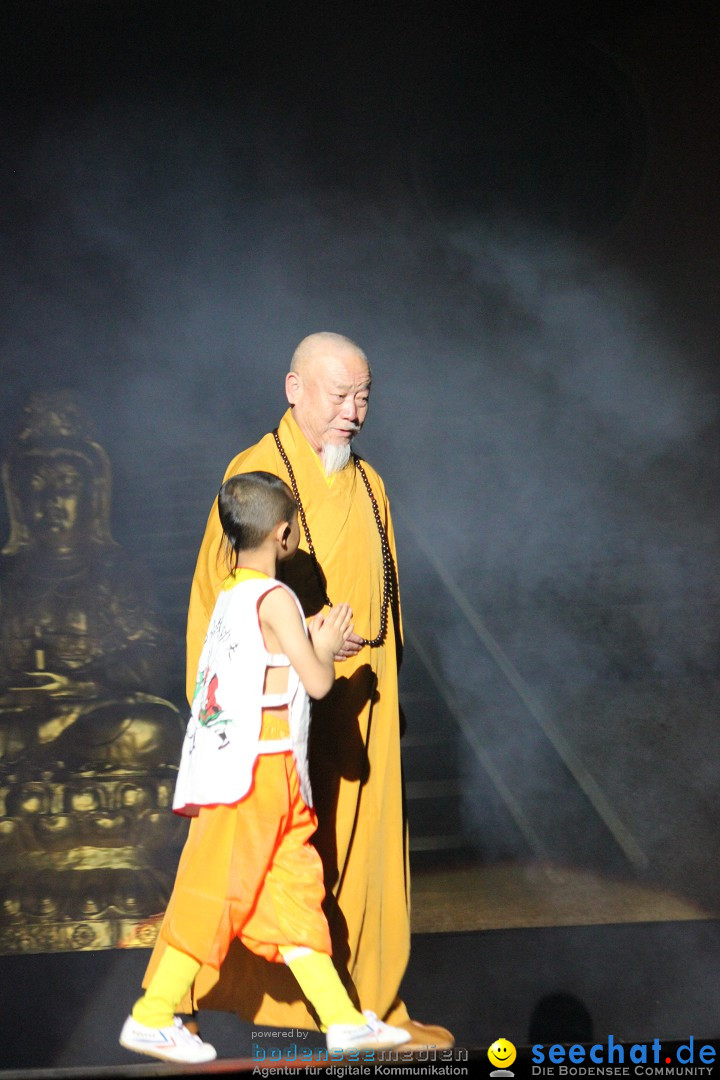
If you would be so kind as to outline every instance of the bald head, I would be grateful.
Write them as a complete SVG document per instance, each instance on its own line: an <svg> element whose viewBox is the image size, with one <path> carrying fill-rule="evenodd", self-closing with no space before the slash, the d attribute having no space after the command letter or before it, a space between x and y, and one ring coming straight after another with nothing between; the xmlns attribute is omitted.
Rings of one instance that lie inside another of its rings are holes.
<svg viewBox="0 0 720 1080"><path fill-rule="evenodd" d="M308 369L312 364L351 355L362 360L370 371L364 351L350 339L342 335L327 331L312 334L303 339L297 347L292 358L290 371L297 372Z"/></svg>
<svg viewBox="0 0 720 1080"><path fill-rule="evenodd" d="M296 422L316 453L323 454L325 447L346 447L349 454L351 440L361 428L367 414L371 377L369 365L365 355L358 345L342 335L329 332L319 332L306 337L298 346L293 356L290 371L286 378L286 392Z"/></svg>

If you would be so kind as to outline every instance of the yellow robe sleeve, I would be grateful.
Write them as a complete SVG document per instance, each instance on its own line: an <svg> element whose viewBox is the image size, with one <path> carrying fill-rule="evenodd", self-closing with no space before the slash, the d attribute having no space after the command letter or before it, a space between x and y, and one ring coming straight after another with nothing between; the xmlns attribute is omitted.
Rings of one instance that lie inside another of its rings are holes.
<svg viewBox="0 0 720 1080"><path fill-rule="evenodd" d="M211 508L197 560L190 593L186 638L186 690L189 703L192 703L197 675L198 664L210 619L222 581L227 577L228 569L222 547L222 530L218 513L218 501L216 496ZM259 444L235 457L230 463L222 481L243 472L258 470L278 473L271 449L267 442L272 436L267 436Z"/></svg>

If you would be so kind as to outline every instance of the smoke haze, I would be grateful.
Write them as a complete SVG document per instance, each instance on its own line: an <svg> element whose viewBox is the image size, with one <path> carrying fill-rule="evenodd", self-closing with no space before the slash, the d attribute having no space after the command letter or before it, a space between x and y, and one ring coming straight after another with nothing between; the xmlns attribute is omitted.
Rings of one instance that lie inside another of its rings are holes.
<svg viewBox="0 0 720 1080"><path fill-rule="evenodd" d="M671 871L659 865L669 834L680 851L706 811L706 792L715 787L717 672L717 404L712 366L689 346L689 311L668 309L661 289L599 236L619 229L639 193L648 148L644 111L623 73L589 41L538 37L539 58L505 25L484 39L485 78L474 79L471 53L458 35L455 82L446 78L454 54L447 39L436 55L415 30L403 55L387 44L357 90L361 60L347 54L313 65L332 26L299 40L295 56L273 51L281 29L262 27L259 9L242 26L227 4L212 33L184 8L167 47L156 27L144 49L130 31L142 23L139 6L129 5L125 63L108 43L123 21L117 12L76 39L79 56L64 58L53 95L43 96L59 61L46 28L29 74L18 62L6 120L2 294L2 427L7 443L23 400L38 384L78 389L113 461L115 535L158 569L169 620L181 641L188 583L207 510L230 457L275 425L284 407L282 380L295 344L312 330L331 328L358 340L370 357L375 379L370 419L357 444L385 477L397 513L403 593L412 630L489 755L514 780L527 813L561 830L542 717L590 770L650 859L654 872L675 887L690 875L705 899L714 891L707 856L689 849ZM436 573L440 563L533 699L529 713ZM469 767L465 805L469 828L483 831L482 769ZM678 762L691 781L691 794L675 796L668 761ZM531 79L541 80L535 97L522 97Z"/></svg>

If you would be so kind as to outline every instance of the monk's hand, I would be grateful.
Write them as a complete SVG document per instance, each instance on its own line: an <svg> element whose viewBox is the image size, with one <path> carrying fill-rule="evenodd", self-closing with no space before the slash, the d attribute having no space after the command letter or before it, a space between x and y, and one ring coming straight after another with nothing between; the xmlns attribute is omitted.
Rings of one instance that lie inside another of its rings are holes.
<svg viewBox="0 0 720 1080"><path fill-rule="evenodd" d="M363 646L363 639L352 631L346 638L342 645L333 658L337 661L342 661L358 654Z"/></svg>

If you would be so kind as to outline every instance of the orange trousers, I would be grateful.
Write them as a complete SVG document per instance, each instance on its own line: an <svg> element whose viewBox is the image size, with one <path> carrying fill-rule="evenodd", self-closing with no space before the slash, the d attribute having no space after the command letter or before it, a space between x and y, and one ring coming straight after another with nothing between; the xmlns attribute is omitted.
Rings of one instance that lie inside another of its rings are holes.
<svg viewBox="0 0 720 1080"><path fill-rule="evenodd" d="M237 936L248 949L270 961L283 962L277 946L302 946L331 955L330 931L321 905L325 894L321 859L309 841L318 826L315 813L302 800L292 751L280 753L259 755L255 764L253 788L238 804L201 807L198 816L192 820L160 935L171 946L219 970L233 938Z"/></svg>

